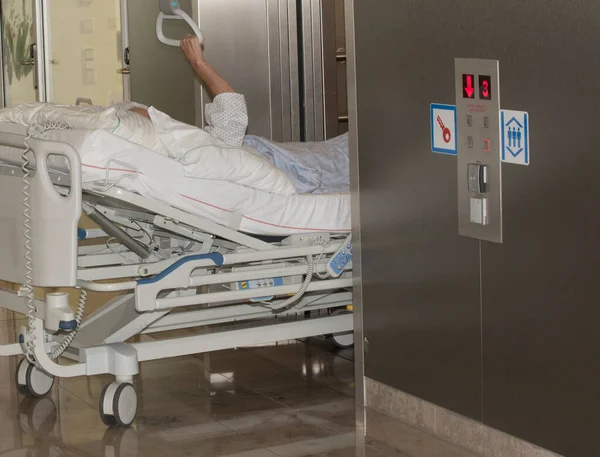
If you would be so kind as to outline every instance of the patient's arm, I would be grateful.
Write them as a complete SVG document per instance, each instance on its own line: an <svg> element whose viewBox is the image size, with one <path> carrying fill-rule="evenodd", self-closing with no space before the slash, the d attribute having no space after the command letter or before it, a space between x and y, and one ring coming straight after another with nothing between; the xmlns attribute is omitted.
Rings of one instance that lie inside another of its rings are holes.
<svg viewBox="0 0 600 457"><path fill-rule="evenodd" d="M181 48L195 71L202 80L211 96L215 97L220 94L225 93L236 93L233 89L212 67L204 58L203 51L198 39L195 35L187 35L181 42Z"/></svg>

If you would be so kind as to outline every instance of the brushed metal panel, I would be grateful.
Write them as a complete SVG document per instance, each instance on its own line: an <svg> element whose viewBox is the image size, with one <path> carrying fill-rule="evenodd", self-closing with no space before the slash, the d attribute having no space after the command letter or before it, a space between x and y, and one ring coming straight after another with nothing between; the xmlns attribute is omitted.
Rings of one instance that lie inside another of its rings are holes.
<svg viewBox="0 0 600 457"><path fill-rule="evenodd" d="M230 84L236 92L244 94L247 103L249 119L248 133L278 140L282 137L281 126L275 131L271 121L272 115L270 98L272 82L279 88L280 81L273 81L270 69L270 60L277 53L270 53L269 31L273 25L268 14L268 1L262 0L249 2L245 0L198 0L200 24L207 40L205 55L212 65ZM275 21L278 16L277 11L273 11ZM205 96L205 102L209 101L211 97ZM278 119L281 120L281 106ZM278 62L277 68L283 62Z"/></svg>
<svg viewBox="0 0 600 457"><path fill-rule="evenodd" d="M303 79L301 104L304 115L303 130L303 141L325 141L325 113L324 86L325 82L324 67L324 57L322 0L298 0L300 17L299 22L301 29L298 34L301 39L301 56L302 66L301 70Z"/></svg>
<svg viewBox="0 0 600 457"><path fill-rule="evenodd" d="M181 121L195 125L194 82L194 73L181 51L177 48L163 45L156 38L156 21L159 11L158 1L138 0L128 0L128 30L131 62L130 89L132 101L154 106L158 109ZM177 38L182 37L189 33L189 28L181 21L168 21L165 25L165 36ZM180 1L181 9L192 15L191 0Z"/></svg>
<svg viewBox="0 0 600 457"><path fill-rule="evenodd" d="M267 46L269 63L268 68L270 73L269 77L270 85L270 115L271 131L270 138L276 131L279 138L284 138L289 137L288 127L290 121L284 126L284 116L289 116L289 109L284 111L284 101L282 98L285 80L283 78L283 72L288 68L284 64L287 60L286 56L282 54L282 50L287 50L288 48L280 37L280 32L286 33L287 23L283 21L285 12L281 12L278 0L267 0L266 4L267 34L268 43ZM287 20L287 13L285 17Z"/></svg>
<svg viewBox="0 0 600 457"><path fill-rule="evenodd" d="M458 146L457 165L458 181L459 233L464 236L502 243L502 168L500 148L500 98L498 61L482 59L461 59L456 59L455 83L457 115ZM480 193L470 191L467 184L468 175L467 171L470 164L479 164L486 167L487 182L486 189ZM487 218L485 225L471 223L471 198L485 199ZM463 98L463 82L461 77L466 74L472 74L477 81L473 81L474 87L474 99ZM481 100L478 79L481 75L490 77L490 88L491 100ZM466 116L470 116L470 126L468 121ZM489 141L486 149L485 140Z"/></svg>
<svg viewBox="0 0 600 457"><path fill-rule="evenodd" d="M207 41L205 53L207 58L215 68L231 85L236 92L244 94L248 108L249 122L247 133L273 139L277 141L291 141L299 139L299 114L297 62L295 11L289 9L293 6L286 0L196 0L198 4L198 16ZM203 93L205 102L211 100L207 93Z"/></svg>
<svg viewBox="0 0 600 457"><path fill-rule="evenodd" d="M347 52L347 43L350 43L346 33L345 0L335 0L336 48L337 72L337 105L338 121L337 134L340 135L348 132L349 128L349 119L344 119L344 116L349 116L349 92L348 88L349 68L345 59L343 59Z"/></svg>
<svg viewBox="0 0 600 457"><path fill-rule="evenodd" d="M346 0L343 6L346 19L344 33L346 40L348 70L347 74L349 126L348 138L350 165L350 183L352 196L351 204L353 243L353 296L354 318L354 347L355 399L358 404L364 405L366 401L365 381L364 370L365 344L363 318L362 291L362 238L359 193L360 188L358 138L357 105L355 38L354 0ZM355 423L358 427L366 425L366 417L357 414Z"/></svg>
<svg viewBox="0 0 600 457"><path fill-rule="evenodd" d="M313 59L312 66L313 75L307 75L313 85L314 107L314 134L313 141L320 141L325 140L325 124L324 75L324 54L322 5L322 0L311 0L311 6L310 29L304 31L305 35L310 32Z"/></svg>
<svg viewBox="0 0 600 457"><path fill-rule="evenodd" d="M454 104L454 56L447 51L464 42L438 6L444 2L421 0L355 0L355 14L360 186L361 245L364 329L368 344L365 360L365 373L368 377L473 418L481 419L481 366L479 256L479 241L458 236L456 158L431 153L429 118L429 107L432 102Z"/></svg>
<svg viewBox="0 0 600 457"><path fill-rule="evenodd" d="M287 20L289 31L288 38L289 42L288 44L290 83L289 103L291 107L291 141L300 141L302 137L301 119L300 108L301 103L300 78L300 70L299 47L297 5L295 0L287 0ZM281 0L284 4L286 0Z"/></svg>
<svg viewBox="0 0 600 457"><path fill-rule="evenodd" d="M322 38L323 92L324 134L324 140L338 136L338 99L340 95L338 93L338 66L336 56L336 5L335 0L322 0L321 5Z"/></svg>
<svg viewBox="0 0 600 457"><path fill-rule="evenodd" d="M598 51L600 3L592 0L565 1L555 0L504 1L485 6L478 2L460 0L472 9L477 20L473 22L460 21L460 30L473 42L477 37L480 54L501 59L503 108L530 111L532 156L530 167L503 164L504 246L483 243L484 421L491 425L564 455L581 457L600 456L600 443L597 438L600 423L599 408L600 346L598 292L598 278L600 271L600 214L598 200L600 193L600 162L597 112L600 98L595 82L600 66Z"/></svg>

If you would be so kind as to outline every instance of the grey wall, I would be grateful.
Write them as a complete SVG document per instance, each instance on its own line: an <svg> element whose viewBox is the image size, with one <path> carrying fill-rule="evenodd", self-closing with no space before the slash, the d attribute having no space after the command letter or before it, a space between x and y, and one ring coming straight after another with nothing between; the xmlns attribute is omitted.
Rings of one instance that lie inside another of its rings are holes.
<svg viewBox="0 0 600 457"><path fill-rule="evenodd" d="M598 427L600 356L598 278L600 274L600 179L599 131L596 113L600 98L595 79L600 70L597 48L600 3L590 0L477 1L473 0L355 0L355 11L364 327L369 344L365 359L366 376L478 420L529 441L568 456L599 456L600 444L596 438ZM457 236L456 158L430 153L429 106L432 102L454 104L454 57L499 58L503 108L529 111L532 160L529 168L504 164L504 244L498 245Z"/></svg>

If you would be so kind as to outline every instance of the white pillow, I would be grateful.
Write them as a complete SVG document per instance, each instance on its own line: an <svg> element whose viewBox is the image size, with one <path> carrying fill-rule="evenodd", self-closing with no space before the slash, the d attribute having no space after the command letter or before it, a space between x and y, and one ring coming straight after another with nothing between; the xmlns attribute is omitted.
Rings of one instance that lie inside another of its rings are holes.
<svg viewBox="0 0 600 457"><path fill-rule="evenodd" d="M129 107L142 106L132 103L120 103L108 108L97 106L81 106L61 105L50 103L32 102L0 110L0 122L10 122L26 126L35 126L53 122L69 124L75 130L102 130L106 131L165 156L168 153L159 139L150 120L134 112L128 111Z"/></svg>
<svg viewBox="0 0 600 457"><path fill-rule="evenodd" d="M172 158L179 161L183 165L186 176L202 179L222 180L239 184L258 190L286 196L295 194L296 190L291 180L279 169L250 149L242 147L230 146L201 129L175 120L152 107L148 111L155 127L160 140Z"/></svg>

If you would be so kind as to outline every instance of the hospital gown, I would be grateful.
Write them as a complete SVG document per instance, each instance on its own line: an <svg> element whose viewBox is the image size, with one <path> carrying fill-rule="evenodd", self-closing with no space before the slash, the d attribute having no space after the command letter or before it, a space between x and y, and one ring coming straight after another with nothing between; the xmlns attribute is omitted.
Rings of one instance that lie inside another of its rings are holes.
<svg viewBox="0 0 600 457"><path fill-rule="evenodd" d="M260 137L245 134L248 126L248 116L244 95L232 93L223 93L215 97L212 103L208 104L205 109L207 124L206 131L212 135L233 146L245 146L256 152L272 164L283 171L294 184L298 193L310 193L314 194L344 192L349 191L349 169L348 138L347 134L322 142L300 143L279 143Z"/></svg>

